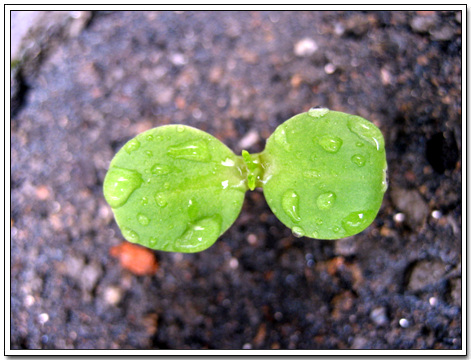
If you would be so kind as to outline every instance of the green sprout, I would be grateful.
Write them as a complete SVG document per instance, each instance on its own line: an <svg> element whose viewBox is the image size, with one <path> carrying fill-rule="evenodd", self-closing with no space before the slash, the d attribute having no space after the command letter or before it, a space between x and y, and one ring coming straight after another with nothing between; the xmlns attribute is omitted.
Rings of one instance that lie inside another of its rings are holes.
<svg viewBox="0 0 471 360"><path fill-rule="evenodd" d="M157 250L190 253L206 250L234 223L241 210L246 191L262 188L269 207L282 223L291 229L294 235L320 239L339 239L357 234L369 226L377 216L387 185L387 167L383 135L376 126L363 118L323 108L312 108L307 112L296 115L279 126L267 141L266 148L261 153L251 154L244 149L239 157L216 138L200 130L185 125L166 125L143 132L125 144L112 160L104 181L104 195L126 240Z"/></svg>

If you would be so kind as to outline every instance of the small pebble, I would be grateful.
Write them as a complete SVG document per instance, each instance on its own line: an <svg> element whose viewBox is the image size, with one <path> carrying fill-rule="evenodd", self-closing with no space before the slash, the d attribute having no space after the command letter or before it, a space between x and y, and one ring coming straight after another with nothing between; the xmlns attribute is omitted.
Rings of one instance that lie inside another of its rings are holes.
<svg viewBox="0 0 471 360"><path fill-rule="evenodd" d="M25 297L24 304L27 308L28 307L32 306L35 302L35 298L31 295L28 295Z"/></svg>
<svg viewBox="0 0 471 360"><path fill-rule="evenodd" d="M403 328L408 328L410 324L408 320L404 318L401 318L399 321L399 325Z"/></svg>
<svg viewBox="0 0 471 360"><path fill-rule="evenodd" d="M430 33L432 37L433 40L444 41L449 41L453 39L454 33L454 29L449 26L444 26L435 30L431 30Z"/></svg>
<svg viewBox="0 0 471 360"><path fill-rule="evenodd" d="M370 317L376 325L380 325L379 326L387 324L388 320L386 309L387 308L382 307L378 307L378 308L373 309L371 313L370 312Z"/></svg>
<svg viewBox="0 0 471 360"><path fill-rule="evenodd" d="M309 56L313 54L317 51L318 47L318 46L314 40L310 38L304 38L296 43L294 48L294 52L296 56L305 57Z"/></svg>
<svg viewBox="0 0 471 360"><path fill-rule="evenodd" d="M331 64L333 63L329 63L325 65L324 70L326 74L330 74L329 75L334 73L336 69L335 65Z"/></svg>
<svg viewBox="0 0 471 360"><path fill-rule="evenodd" d="M247 242L251 245L255 245L257 242L257 236L254 234L252 233L247 236Z"/></svg>
<svg viewBox="0 0 471 360"><path fill-rule="evenodd" d="M432 29L435 25L437 21L435 16L417 16L412 19L411 24L410 24L413 30L419 33L423 33L427 32Z"/></svg>
<svg viewBox="0 0 471 360"><path fill-rule="evenodd" d="M47 200L50 196L50 192L48 188L44 185L41 185L36 188L36 195L39 200Z"/></svg>
<svg viewBox="0 0 471 360"><path fill-rule="evenodd" d="M46 313L42 313L38 316L38 320L41 324L45 324L49 319L49 315Z"/></svg>
<svg viewBox="0 0 471 360"><path fill-rule="evenodd" d="M170 60L174 65L179 66L185 65L187 63L187 59L186 58L183 54L179 53L175 53L171 55L170 56Z"/></svg>
<svg viewBox="0 0 471 360"><path fill-rule="evenodd" d="M235 258L231 258L229 262L229 267L232 269L236 269L238 267L239 263L237 259Z"/></svg>
<svg viewBox="0 0 471 360"><path fill-rule="evenodd" d="M192 112L192 116L196 119L200 119L202 116L202 112L201 110L197 108L198 109L193 110Z"/></svg>
<svg viewBox="0 0 471 360"><path fill-rule="evenodd" d="M394 221L399 222L399 223L404 221L405 219L405 215L402 213L398 213L393 216Z"/></svg>
<svg viewBox="0 0 471 360"><path fill-rule="evenodd" d="M238 144L239 148L244 149L248 149L259 141L259 135L257 131L255 130L250 130L239 142Z"/></svg>
<svg viewBox="0 0 471 360"><path fill-rule="evenodd" d="M122 267L132 272L133 274L142 276L155 274L159 267L154 254L150 249L127 242L124 242L119 245L115 246L110 249L110 255L119 259Z"/></svg>
<svg viewBox="0 0 471 360"><path fill-rule="evenodd" d="M122 290L118 287L114 286L110 286L105 289L104 294L104 298L105 302L111 305L116 305L121 301L122 297Z"/></svg>

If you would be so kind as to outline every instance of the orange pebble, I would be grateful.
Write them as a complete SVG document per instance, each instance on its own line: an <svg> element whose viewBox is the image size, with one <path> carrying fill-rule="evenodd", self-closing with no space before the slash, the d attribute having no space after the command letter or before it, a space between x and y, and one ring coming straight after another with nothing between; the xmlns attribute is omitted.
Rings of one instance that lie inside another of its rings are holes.
<svg viewBox="0 0 471 360"><path fill-rule="evenodd" d="M153 252L149 249L128 242L124 242L119 245L113 246L110 250L110 255L119 259L121 266L130 271L136 275L154 275L158 268L158 265Z"/></svg>

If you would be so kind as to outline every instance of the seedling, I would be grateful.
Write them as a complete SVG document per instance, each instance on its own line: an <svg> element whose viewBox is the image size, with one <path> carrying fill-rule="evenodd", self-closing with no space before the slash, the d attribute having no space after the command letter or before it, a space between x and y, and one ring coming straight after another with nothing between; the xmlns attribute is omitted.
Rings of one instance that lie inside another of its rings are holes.
<svg viewBox="0 0 471 360"><path fill-rule="evenodd" d="M387 184L387 167L383 136L376 126L363 118L322 108L312 108L307 112L296 115L279 126L267 141L266 148L261 153L251 154L244 150L239 157L216 138L200 130L182 125L166 125L143 132L125 144L112 160L104 181L104 195L126 240L157 250L191 253L207 249L233 224L240 212L246 191L262 187L269 206L279 220L291 229L294 235L320 239L337 239L354 235L362 231L372 223L378 213Z"/></svg>

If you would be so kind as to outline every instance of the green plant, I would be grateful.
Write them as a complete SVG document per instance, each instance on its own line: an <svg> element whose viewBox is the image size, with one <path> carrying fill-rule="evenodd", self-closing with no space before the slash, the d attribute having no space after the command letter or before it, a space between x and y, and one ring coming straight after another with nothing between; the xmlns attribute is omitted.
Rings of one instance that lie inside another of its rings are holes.
<svg viewBox="0 0 471 360"><path fill-rule="evenodd" d="M383 136L377 127L363 118L322 108L312 108L307 112L296 115L279 126L267 141L266 148L261 153L251 154L244 150L241 156L236 155L220 141L207 133L185 125L168 125L155 128L140 134L125 144L112 160L104 181L104 195L111 207L123 235L127 240L158 250L178 252L196 252L208 249L232 224L240 213L246 190L262 187L269 206L280 221L290 228L294 235L322 239L337 239L357 234L371 224L378 212L387 186L387 167Z"/></svg>

